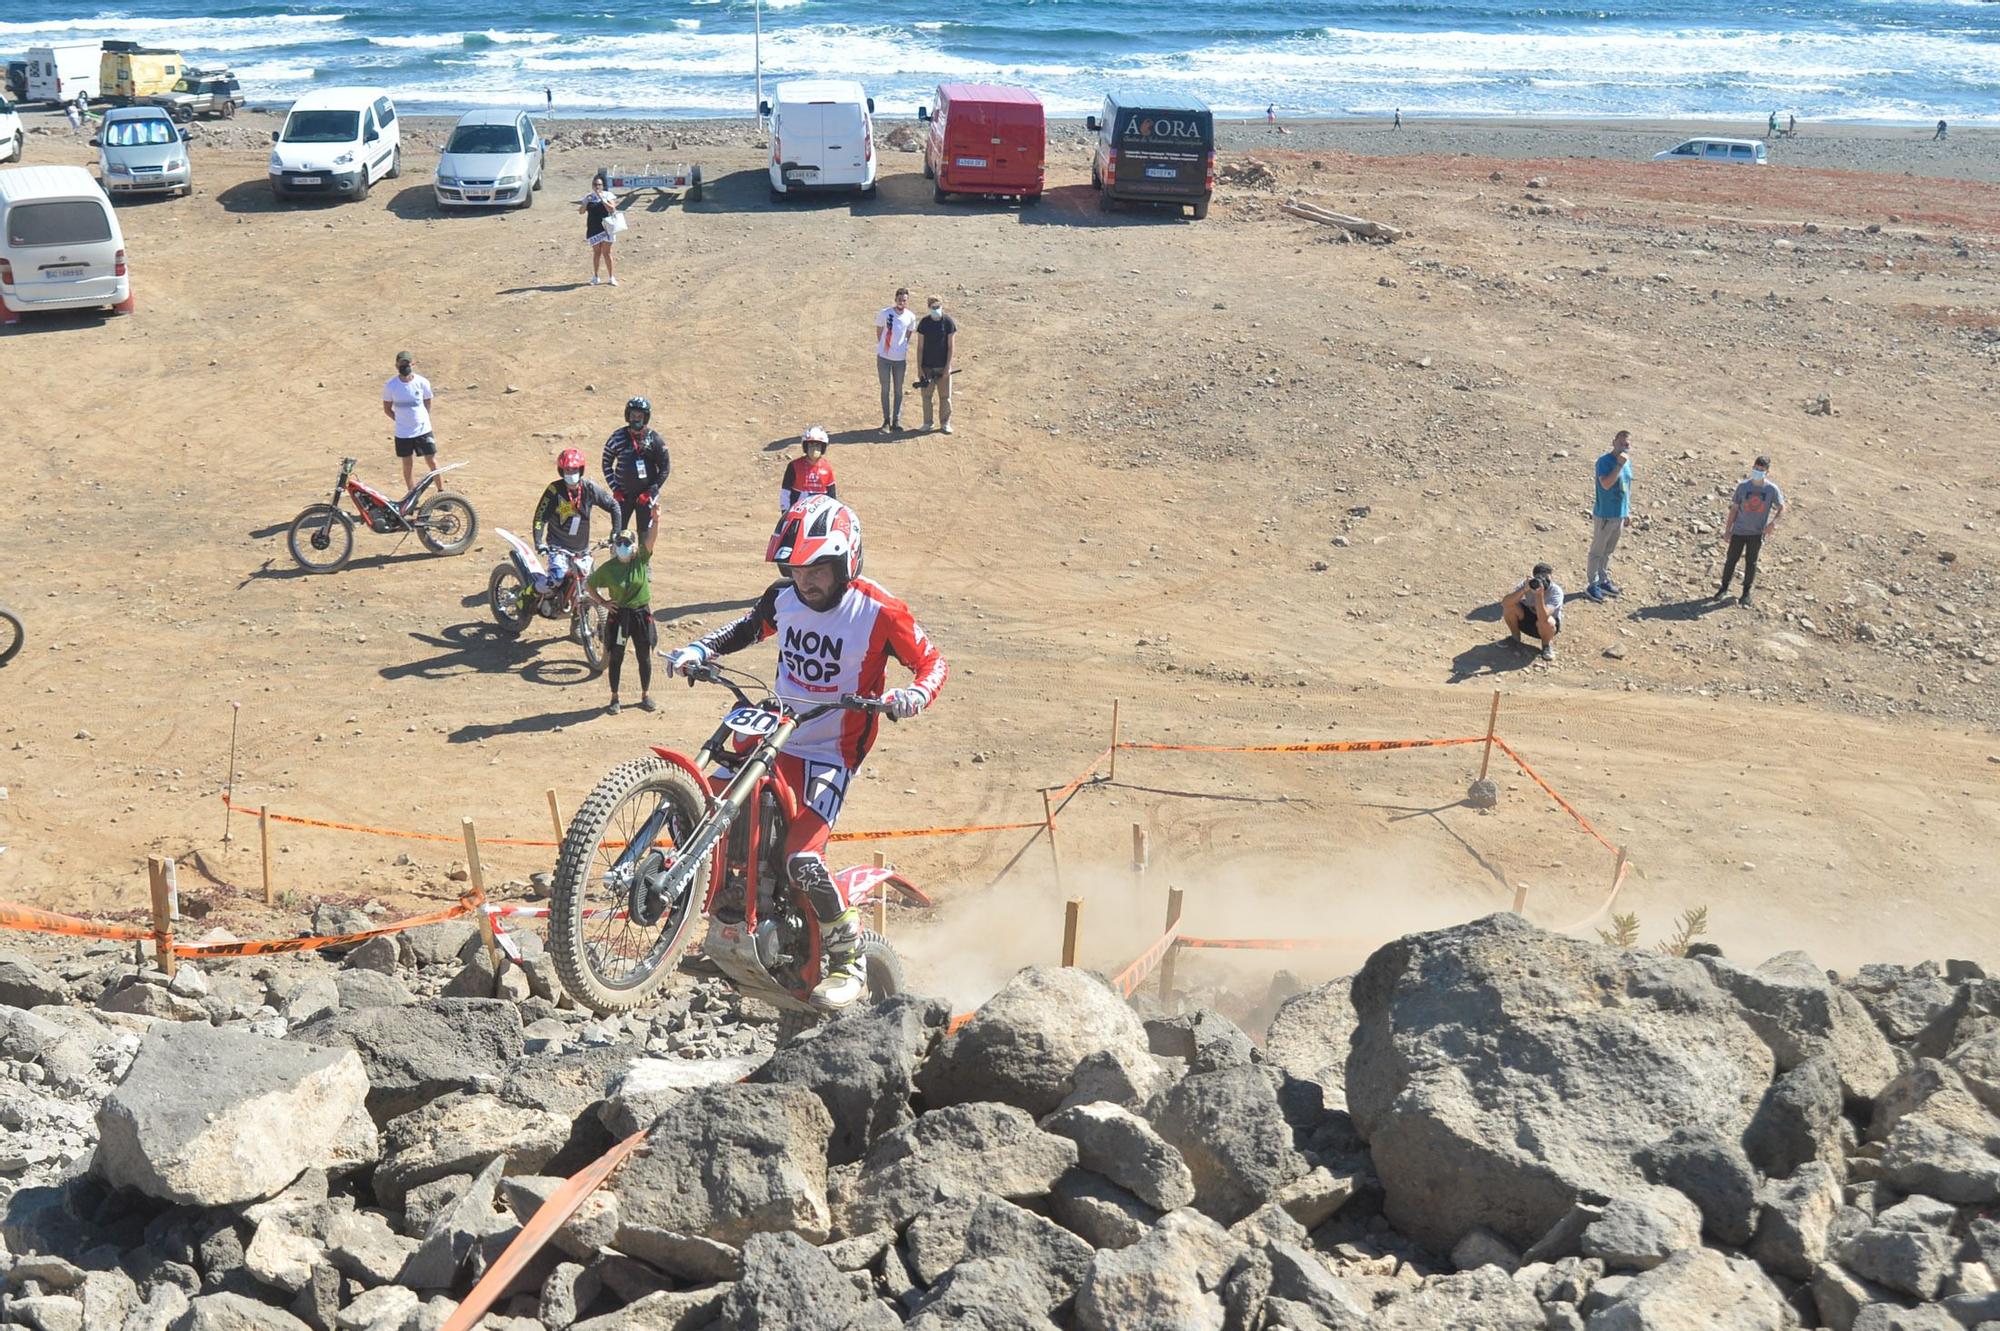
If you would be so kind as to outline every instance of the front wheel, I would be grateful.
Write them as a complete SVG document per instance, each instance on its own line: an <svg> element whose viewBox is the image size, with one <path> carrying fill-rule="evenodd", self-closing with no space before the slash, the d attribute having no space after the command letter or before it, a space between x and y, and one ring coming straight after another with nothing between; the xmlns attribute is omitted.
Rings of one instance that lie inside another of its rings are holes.
<svg viewBox="0 0 2000 1331"><path fill-rule="evenodd" d="M416 526L420 541L433 553L452 555L460 554L470 546L477 532L477 514L468 500L457 494L446 493L436 495L419 509Z"/></svg>
<svg viewBox="0 0 2000 1331"><path fill-rule="evenodd" d="M502 631L509 636L518 636L525 628L531 613L527 603L529 593L526 581L511 562L503 562L494 568L489 578L488 595L489 610Z"/></svg>
<svg viewBox="0 0 2000 1331"><path fill-rule="evenodd" d="M352 521L333 505L315 504L301 511L288 532L288 546L295 561L308 572L333 573L345 566L352 554L354 542Z"/></svg>
<svg viewBox="0 0 2000 1331"><path fill-rule="evenodd" d="M701 837L709 800L689 773L652 756L627 761L604 777L577 811L562 842L551 886L548 945L566 992L599 1015L628 1011L643 1006L669 975L688 938L706 892L720 836ZM675 848L692 842L706 845L689 874L675 855Z"/></svg>
<svg viewBox="0 0 2000 1331"><path fill-rule="evenodd" d="M0 606L0 665L4 665L20 652L25 638L24 626L17 614Z"/></svg>
<svg viewBox="0 0 2000 1331"><path fill-rule="evenodd" d="M583 650L590 677L594 678L602 672L605 666L606 652L604 638L606 610L594 602L588 602L578 610L575 631Z"/></svg>

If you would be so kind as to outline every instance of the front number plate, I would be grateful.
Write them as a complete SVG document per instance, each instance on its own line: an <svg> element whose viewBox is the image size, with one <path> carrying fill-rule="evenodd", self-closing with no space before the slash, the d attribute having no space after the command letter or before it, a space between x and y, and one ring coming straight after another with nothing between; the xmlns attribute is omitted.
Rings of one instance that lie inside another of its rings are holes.
<svg viewBox="0 0 2000 1331"><path fill-rule="evenodd" d="M320 176L300 176L295 178L294 183L300 185L317 185L323 182Z"/></svg>
<svg viewBox="0 0 2000 1331"><path fill-rule="evenodd" d="M751 737L767 735L775 729L779 719L777 714L760 708L742 707L731 712L725 718L724 724L735 733Z"/></svg>

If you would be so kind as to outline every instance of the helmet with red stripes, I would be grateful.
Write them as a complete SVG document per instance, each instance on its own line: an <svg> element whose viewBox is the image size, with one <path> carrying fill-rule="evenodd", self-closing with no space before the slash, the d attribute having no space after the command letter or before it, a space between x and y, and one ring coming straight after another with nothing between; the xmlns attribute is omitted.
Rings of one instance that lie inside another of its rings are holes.
<svg viewBox="0 0 2000 1331"><path fill-rule="evenodd" d="M566 478L568 473L585 473L588 467L583 453L575 448L567 448L560 453L556 463L558 473Z"/></svg>
<svg viewBox="0 0 2000 1331"><path fill-rule="evenodd" d="M847 505L825 494L812 494L797 501L785 515L767 550L767 560L783 567L803 567L821 563L836 563L844 583L861 575L863 561L862 530L859 518Z"/></svg>

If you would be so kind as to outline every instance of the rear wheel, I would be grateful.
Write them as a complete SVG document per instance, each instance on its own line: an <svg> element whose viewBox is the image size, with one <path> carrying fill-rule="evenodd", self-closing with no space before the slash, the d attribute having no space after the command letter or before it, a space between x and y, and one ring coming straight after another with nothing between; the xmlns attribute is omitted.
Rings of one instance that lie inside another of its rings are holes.
<svg viewBox="0 0 2000 1331"><path fill-rule="evenodd" d="M421 542L433 553L453 555L460 554L470 546L477 532L477 515L470 502L462 496L446 493L437 495L422 506L417 515L417 533Z"/></svg>
<svg viewBox="0 0 2000 1331"><path fill-rule="evenodd" d="M604 634L606 613L603 607L590 601L577 614L575 633L579 639L591 677L595 677L602 672L605 666L605 654Z"/></svg>
<svg viewBox="0 0 2000 1331"><path fill-rule="evenodd" d="M1021 203L1024 208L1038 205L1041 201L1043 196L1039 193L1028 194L1022 197Z"/></svg>
<svg viewBox="0 0 2000 1331"><path fill-rule="evenodd" d="M1208 216L1210 201L1207 197L1192 204L1192 213L1194 220L1203 220Z"/></svg>
<svg viewBox="0 0 2000 1331"><path fill-rule="evenodd" d="M223 119L233 119L237 112L236 102L229 101L224 103L222 110Z"/></svg>
<svg viewBox="0 0 2000 1331"><path fill-rule="evenodd" d="M925 179L935 179L935 172L931 164L928 154L926 154L923 167L923 175Z"/></svg>
<svg viewBox="0 0 2000 1331"><path fill-rule="evenodd" d="M24 626L17 614L0 606L0 665L7 663L21 650L25 636Z"/></svg>
<svg viewBox="0 0 2000 1331"><path fill-rule="evenodd" d="M942 204L946 203L948 199L948 194L941 184L934 185L933 198L935 203Z"/></svg>
<svg viewBox="0 0 2000 1331"><path fill-rule="evenodd" d="M1110 213L1117 211L1118 203L1107 188L1100 194L1100 207L1103 212Z"/></svg>
<svg viewBox="0 0 2000 1331"><path fill-rule="evenodd" d="M644 1005L669 974L684 947L707 888L713 845L692 874L684 876L676 899L661 900L648 891L666 877L675 847L685 843L703 821L708 799L688 773L650 755L624 763L601 780L577 812L563 840L551 888L548 945L566 992L599 1014L628 1011Z"/></svg>
<svg viewBox="0 0 2000 1331"><path fill-rule="evenodd" d="M1091 171L1091 186L1094 191L1102 188L1102 180L1096 164L1094 160Z"/></svg>
<svg viewBox="0 0 2000 1331"><path fill-rule="evenodd" d="M335 507L325 504L315 504L301 511L288 532L288 547L295 561L310 573L333 573L343 567L351 557L354 541L352 521Z"/></svg>
<svg viewBox="0 0 2000 1331"><path fill-rule="evenodd" d="M501 630L510 636L518 636L525 628L531 613L526 603L527 582L511 562L503 562L494 568L489 578L488 595L489 610Z"/></svg>

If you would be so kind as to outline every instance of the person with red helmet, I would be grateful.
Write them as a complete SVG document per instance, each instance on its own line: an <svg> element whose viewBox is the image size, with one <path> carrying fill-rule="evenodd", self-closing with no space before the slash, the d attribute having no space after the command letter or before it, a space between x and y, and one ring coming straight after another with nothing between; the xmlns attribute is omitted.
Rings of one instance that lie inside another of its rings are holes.
<svg viewBox="0 0 2000 1331"><path fill-rule="evenodd" d="M590 550L591 510L599 507L610 515L614 531L623 525L620 508L607 488L587 478L585 457L579 449L567 448L557 458L558 479L549 483L539 499L531 524L531 534L545 566L545 573L536 579L534 591L540 595L560 587L574 565L586 578L591 569Z"/></svg>
<svg viewBox="0 0 2000 1331"><path fill-rule="evenodd" d="M830 495L807 495L789 510L766 556L783 574L740 619L669 655L670 668L684 676L715 658L775 637L779 643L776 693L789 701L824 702L851 694L885 699L894 718L912 718L934 702L948 675L947 663L905 603L863 575L862 524L851 509ZM859 953L861 935L858 911L843 898L822 856L854 770L866 758L878 734L878 715L836 709L799 726L772 773L789 787L801 809L784 846L789 877L807 898L819 920L827 955L825 971L813 994L814 1005L830 1011L850 1005L865 992ZM911 684L885 692L887 661L892 656L914 674ZM715 774L724 783L733 773Z"/></svg>

